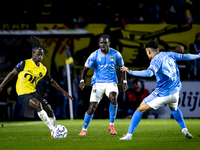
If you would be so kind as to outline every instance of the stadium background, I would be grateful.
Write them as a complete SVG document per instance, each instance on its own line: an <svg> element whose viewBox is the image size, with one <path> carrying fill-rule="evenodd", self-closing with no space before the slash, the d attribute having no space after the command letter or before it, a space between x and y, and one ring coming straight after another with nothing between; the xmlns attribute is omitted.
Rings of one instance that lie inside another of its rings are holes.
<svg viewBox="0 0 200 150"><path fill-rule="evenodd" d="M185 53L189 53L189 45L194 42L196 33L200 31L200 26L198 23L192 24L179 23L161 24L156 22L140 24L128 22L123 26L109 26L108 24L109 20L115 12L118 12L110 1L107 4L105 1L87 1L87 6L79 1L67 2L66 6L59 2L55 3L51 1L46 1L42 2L36 1L35 3L27 2L20 4L16 1L11 4L4 2L2 6L1 13L2 21L0 25L1 32L0 37L1 44L0 51L0 76L2 80L13 67L21 60L31 57L31 49L29 43L27 45L26 36L19 36L16 34L9 35L11 31L26 31L34 34L39 33L36 31L53 31L58 30L64 32L78 32L77 29L81 29L87 33L83 35L78 34L67 36L54 36L50 33L44 36L37 35L48 47L49 52L48 56L44 56L43 63L47 68L53 78L55 77L58 72L58 68L65 65L65 61L67 56L66 51L66 46L71 53L74 62L71 68L72 86L77 90L77 85L75 81L79 79L85 61L89 54L98 48L98 39L99 35L104 33L110 35L111 39L111 46L121 52L126 66L127 66L134 70L142 70L149 66L149 61L145 53L144 48L145 43L151 39L155 39L159 41L161 51L173 51L177 45L183 45L185 49ZM183 112L183 115L188 118L200 118L200 114L199 110L200 104L199 87L199 81L183 81L183 89L180 95L180 102L179 106ZM83 96L83 92L78 94L82 95L82 102L78 99L79 106L78 109L83 110L79 113L83 112L87 109L90 92L90 79L93 73L92 68L88 73L86 80L86 88ZM7 109L12 109L12 102L8 103L8 93L7 88L0 93L1 97L1 102L5 102L8 104L0 106L1 116L0 115L1 120L14 119L20 119L18 118L9 118ZM151 93L155 85L155 78L144 78L146 85ZM85 21L77 27L76 24L76 19L80 14L85 17ZM160 118L171 118L171 114L166 110L164 105L164 113L162 112ZM91 10L93 11L97 8L96 12L101 11L101 13L90 14ZM88 4L94 5L94 2L96 2L97 6L91 8ZM182 101L185 97L185 106ZM83 118L83 113L78 116ZM120 5L121 1L115 4ZM124 9L122 11L128 6L123 5ZM129 77L129 79L133 79L135 77Z"/></svg>

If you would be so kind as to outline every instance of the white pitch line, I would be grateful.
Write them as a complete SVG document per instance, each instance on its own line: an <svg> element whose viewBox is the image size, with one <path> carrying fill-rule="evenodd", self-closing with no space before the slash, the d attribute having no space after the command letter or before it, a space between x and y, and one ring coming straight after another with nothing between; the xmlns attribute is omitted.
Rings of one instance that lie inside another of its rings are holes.
<svg viewBox="0 0 200 150"><path fill-rule="evenodd" d="M5 123L4 126L10 126L23 125L30 125L43 123L42 120L41 122L37 122L25 123L7 123L9 124ZM1 123L0 122L0 124L1 124Z"/></svg>

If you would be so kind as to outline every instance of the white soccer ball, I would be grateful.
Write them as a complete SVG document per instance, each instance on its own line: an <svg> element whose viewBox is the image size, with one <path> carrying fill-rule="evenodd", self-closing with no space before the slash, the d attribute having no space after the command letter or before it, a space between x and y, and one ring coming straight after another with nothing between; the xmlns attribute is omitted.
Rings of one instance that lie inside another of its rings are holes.
<svg viewBox="0 0 200 150"><path fill-rule="evenodd" d="M56 138L65 138L66 137L68 132L67 131L66 127L62 125L56 125L53 131L52 132L53 137Z"/></svg>

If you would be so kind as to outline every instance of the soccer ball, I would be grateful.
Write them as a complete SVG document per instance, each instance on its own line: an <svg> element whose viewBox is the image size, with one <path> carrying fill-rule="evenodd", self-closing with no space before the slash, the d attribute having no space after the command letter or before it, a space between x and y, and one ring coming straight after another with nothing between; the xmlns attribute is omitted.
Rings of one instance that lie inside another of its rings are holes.
<svg viewBox="0 0 200 150"><path fill-rule="evenodd" d="M52 132L53 137L56 138L65 138L67 135L67 130L65 126L61 125L56 125L53 131Z"/></svg>

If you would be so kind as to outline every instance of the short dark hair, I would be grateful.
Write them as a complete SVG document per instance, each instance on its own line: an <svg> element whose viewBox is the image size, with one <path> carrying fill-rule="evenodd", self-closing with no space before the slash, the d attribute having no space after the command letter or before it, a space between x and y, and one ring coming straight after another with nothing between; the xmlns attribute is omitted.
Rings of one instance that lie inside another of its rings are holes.
<svg viewBox="0 0 200 150"><path fill-rule="evenodd" d="M158 41L154 40L149 41L146 45L145 48L149 48L156 49L160 46L159 45Z"/></svg>
<svg viewBox="0 0 200 150"><path fill-rule="evenodd" d="M100 35L99 39L102 38L107 38L109 41L110 43L110 36L106 34L101 34L103 35Z"/></svg>

